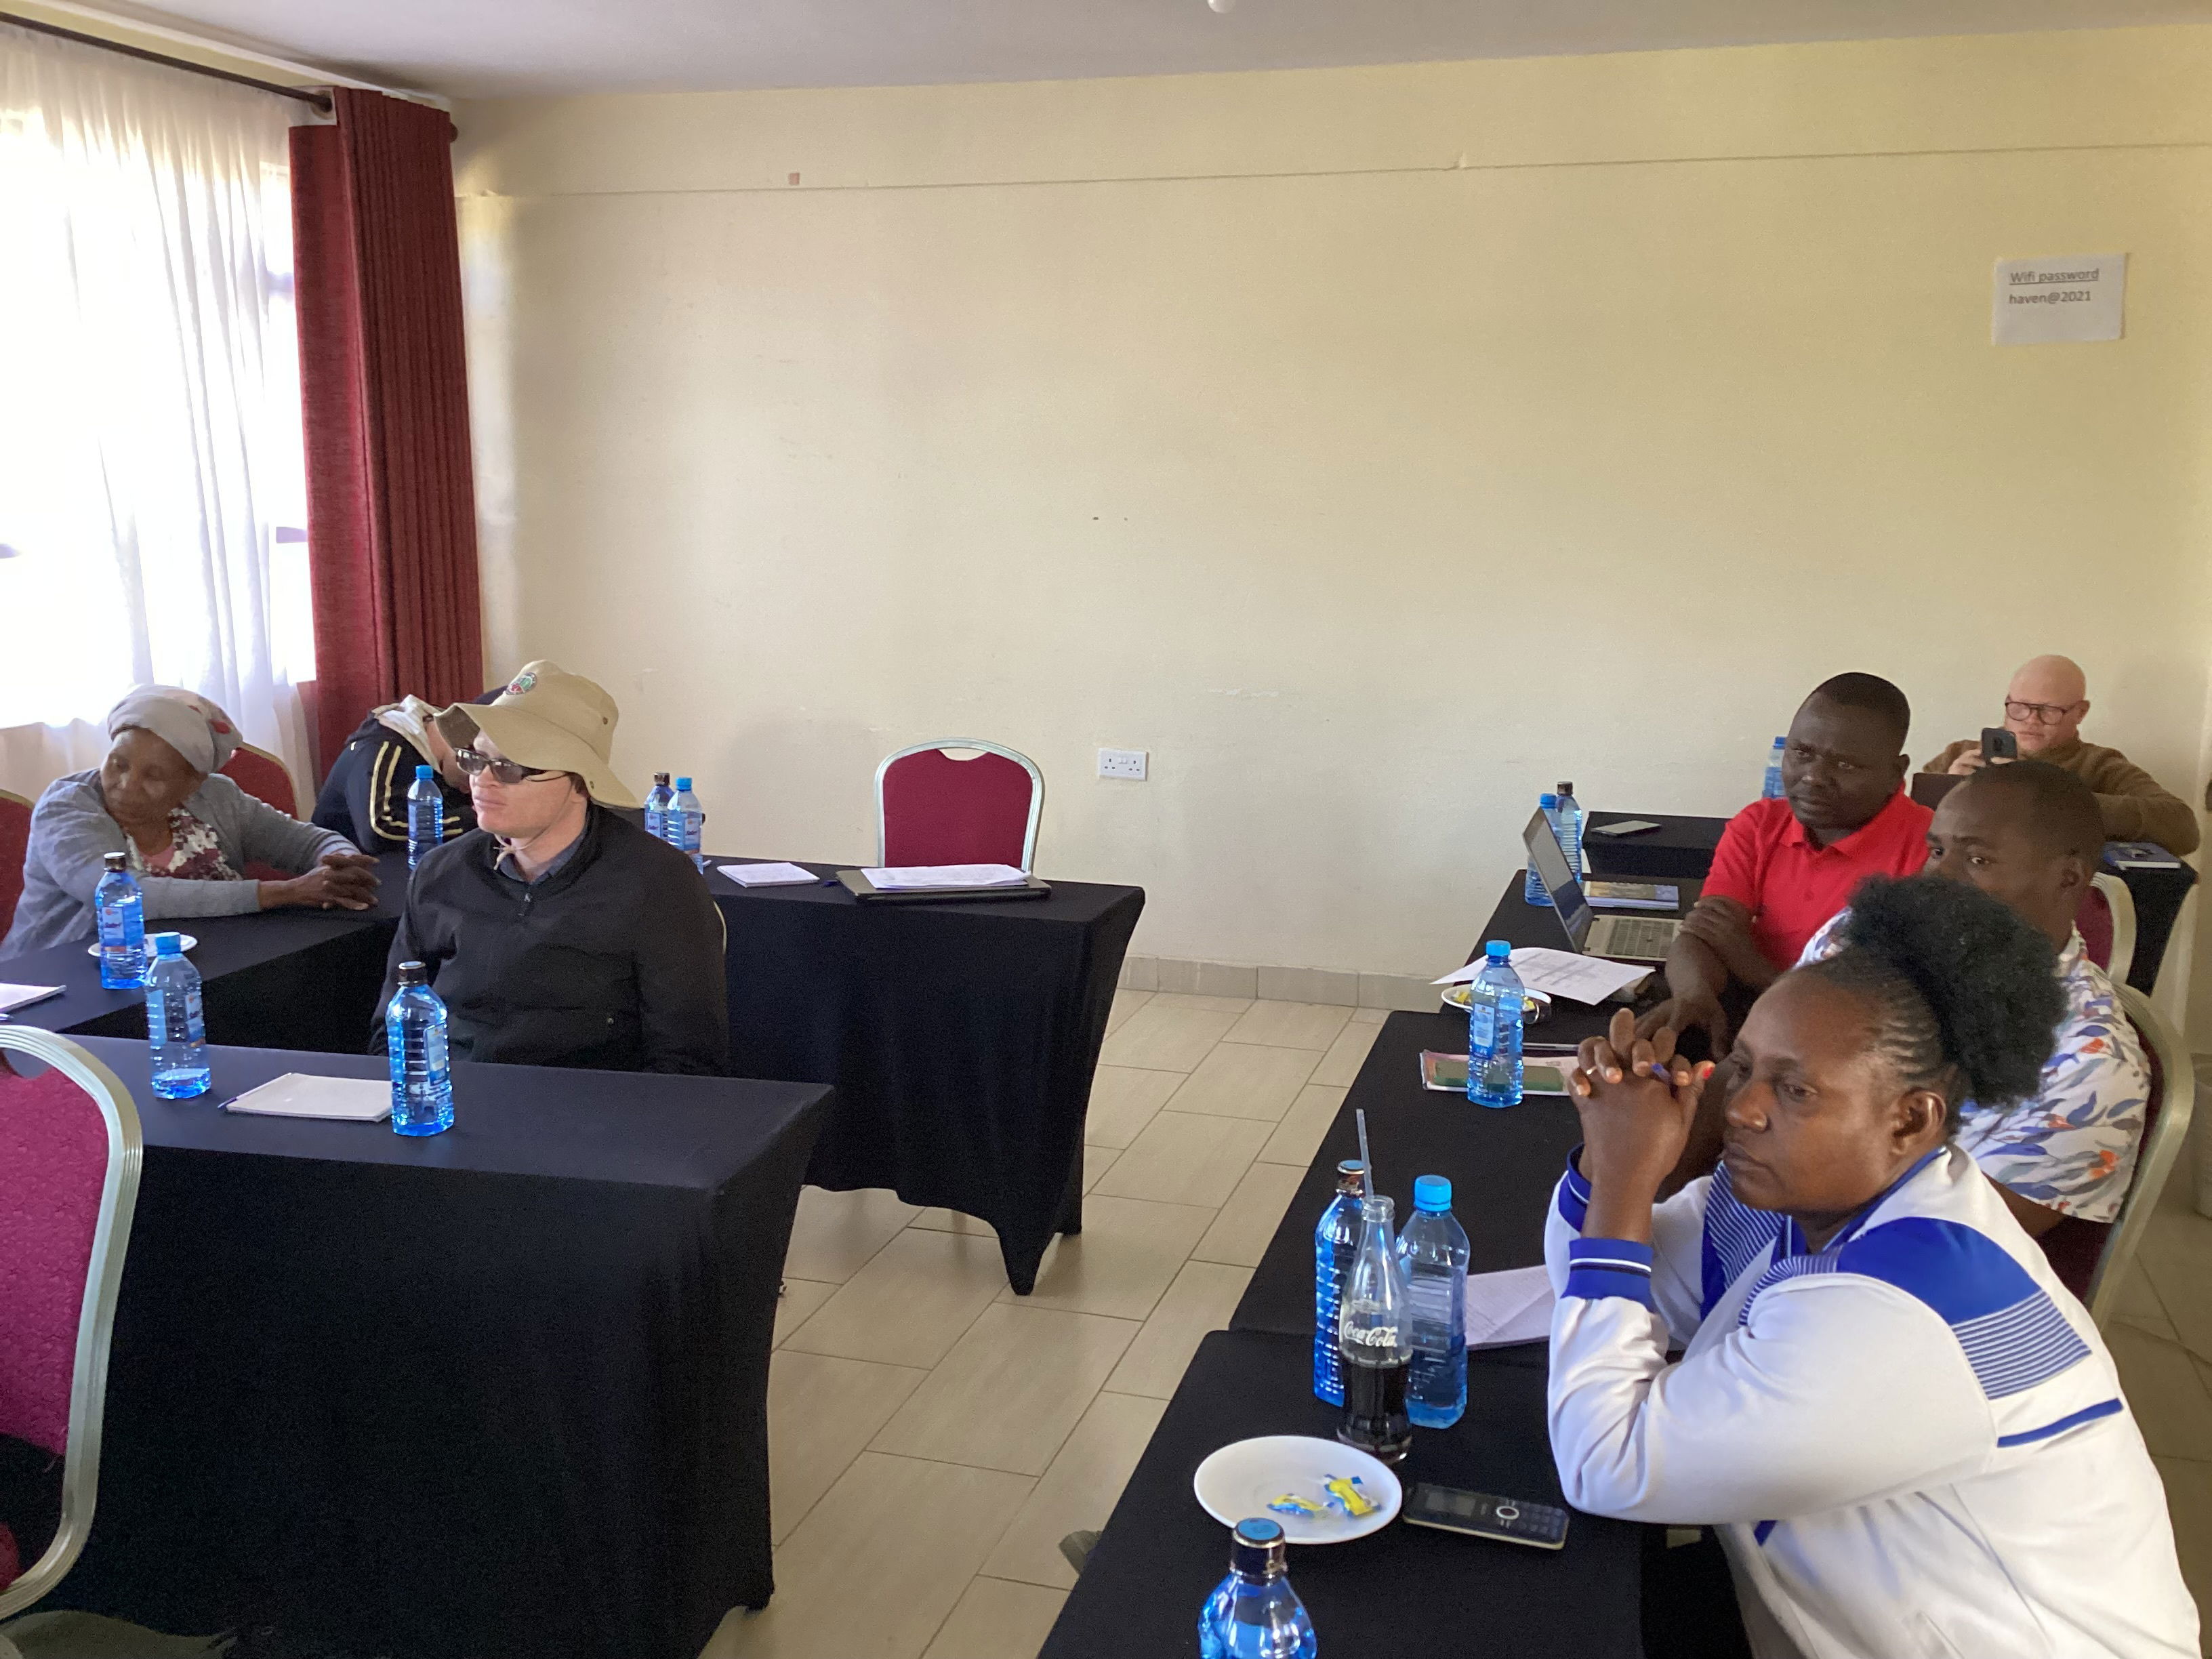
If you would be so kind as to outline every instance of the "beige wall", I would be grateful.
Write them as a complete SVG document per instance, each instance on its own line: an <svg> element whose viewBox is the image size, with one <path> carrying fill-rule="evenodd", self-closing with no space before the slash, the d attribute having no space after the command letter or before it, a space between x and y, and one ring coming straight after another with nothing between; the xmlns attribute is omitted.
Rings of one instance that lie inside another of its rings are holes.
<svg viewBox="0 0 2212 1659"><path fill-rule="evenodd" d="M2202 779L2208 695L2207 465L2212 449L2212 30L2170 29L1060 84L504 101L459 109L492 657L547 654L606 678L624 705L621 763L697 774L720 848L847 860L872 854L871 769L892 747L929 736L988 735L1030 752L1051 781L1040 864L1047 876L1140 881L1152 896L1136 949L1152 955L1389 972L1434 972L1459 961L1509 872L1534 792L1566 775L1595 806L1725 813L1753 794L1767 745L1811 683L1847 667L1892 675L1914 698L1916 757L1983 725L2017 659L2064 649L2090 668L2096 738L2121 744L2185 794ZM1999 256L2129 252L2128 337L2118 344L1998 349L1988 344L1990 263ZM1097 781L1099 744L1150 749L1150 783Z"/></svg>

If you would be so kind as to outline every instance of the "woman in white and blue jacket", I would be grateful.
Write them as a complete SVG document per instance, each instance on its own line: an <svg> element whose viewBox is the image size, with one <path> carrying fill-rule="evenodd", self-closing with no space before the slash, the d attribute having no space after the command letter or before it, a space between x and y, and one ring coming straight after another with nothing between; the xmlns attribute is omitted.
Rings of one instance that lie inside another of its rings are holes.
<svg viewBox="0 0 2212 1659"><path fill-rule="evenodd" d="M1839 955L1789 973L1758 1000L1738 1037L1721 1167L1661 1205L1654 1196L1680 1155L1707 1066L1677 1060L1668 1032L1639 1042L1626 1014L1583 1048L1571 1083L1585 1137L1557 1192L1547 1244L1559 1302L1552 1330L1548 1419L1567 1500L1596 1515L1719 1529L1753 1650L1764 1659L2197 1656L2198 1617L2181 1578L2161 1486L2095 1328L1952 1134L1961 1101L2018 1101L2032 1094L2061 1011L2048 942L2002 903L1962 884L1919 877L1860 888Z"/></svg>

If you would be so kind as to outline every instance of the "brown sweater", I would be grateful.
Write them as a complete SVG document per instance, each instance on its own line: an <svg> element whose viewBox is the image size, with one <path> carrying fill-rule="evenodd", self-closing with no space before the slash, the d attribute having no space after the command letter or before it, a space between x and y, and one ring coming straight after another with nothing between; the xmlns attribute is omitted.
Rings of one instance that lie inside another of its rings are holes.
<svg viewBox="0 0 2212 1659"><path fill-rule="evenodd" d="M2083 779L2098 797L2108 839L2153 841L2176 854L2188 854L2199 847L2200 831L2195 811L2116 750L2084 743L2078 738L2043 750L2033 758L2054 763ZM1978 747L1978 738L1952 743L1920 769L1926 773L1946 773L1958 757Z"/></svg>

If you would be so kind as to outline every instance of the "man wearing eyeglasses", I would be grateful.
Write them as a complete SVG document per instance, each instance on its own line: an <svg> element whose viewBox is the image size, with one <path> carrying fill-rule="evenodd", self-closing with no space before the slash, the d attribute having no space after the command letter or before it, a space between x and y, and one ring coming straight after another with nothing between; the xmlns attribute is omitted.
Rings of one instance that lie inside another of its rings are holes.
<svg viewBox="0 0 2212 1659"><path fill-rule="evenodd" d="M597 684L542 660L527 665L489 706L452 708L447 730L475 731L454 757L468 784L478 827L425 855L410 881L370 1046L381 1052L383 1007L397 988L399 964L419 960L447 1008L453 1059L613 1070L720 1074L729 1062L723 933L720 915L690 858L622 815L637 803L608 763L619 710Z"/></svg>
<svg viewBox="0 0 2212 1659"><path fill-rule="evenodd" d="M2082 669L2064 656L2045 655L2031 659L2015 672L2006 694L2004 726L2015 736L2020 756L2056 764L2081 778L2097 796L2107 839L2154 842L2179 854L2191 852L2199 846L2200 830L2194 810L2119 751L2082 741L2078 730L2090 709ZM1923 773L1966 775L1988 764L1978 738L1953 743L1922 768Z"/></svg>

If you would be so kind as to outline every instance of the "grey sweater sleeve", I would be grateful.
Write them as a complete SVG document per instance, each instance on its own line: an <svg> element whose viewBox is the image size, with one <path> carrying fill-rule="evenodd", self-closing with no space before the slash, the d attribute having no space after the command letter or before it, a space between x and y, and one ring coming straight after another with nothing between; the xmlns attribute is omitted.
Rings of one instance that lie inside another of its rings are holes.
<svg viewBox="0 0 2212 1659"><path fill-rule="evenodd" d="M124 831L106 812L94 781L64 779L47 791L34 812L27 863L37 866L52 886L82 907L83 931L88 936L95 890L104 872L104 854L128 850ZM146 920L251 913L260 907L254 883L196 880L140 876ZM228 853L232 844L220 823L209 818ZM192 798L196 810L204 790Z"/></svg>
<svg viewBox="0 0 2212 1659"><path fill-rule="evenodd" d="M227 776L212 774L185 805L214 829L228 858L241 872L247 862L258 862L295 874L312 870L326 853L357 853L353 843L336 833L296 819L250 795Z"/></svg>

